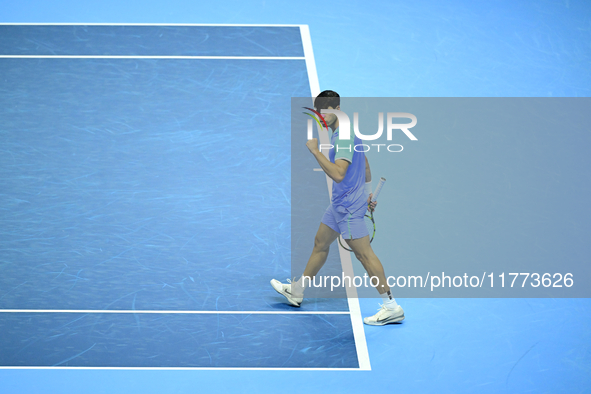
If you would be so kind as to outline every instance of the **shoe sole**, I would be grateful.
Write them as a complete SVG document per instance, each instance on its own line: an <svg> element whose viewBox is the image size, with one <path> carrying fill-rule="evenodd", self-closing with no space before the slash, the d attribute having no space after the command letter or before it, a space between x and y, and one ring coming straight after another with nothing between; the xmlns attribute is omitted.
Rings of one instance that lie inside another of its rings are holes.
<svg viewBox="0 0 591 394"><path fill-rule="evenodd" d="M283 291L283 286L280 282L275 280L270 280L271 285L275 291L285 297L291 306L300 307L302 303L298 303L289 298L291 295ZM278 284L279 288L276 287L275 282Z"/></svg>
<svg viewBox="0 0 591 394"><path fill-rule="evenodd" d="M382 326L387 324L398 323L404 320L405 318L404 314L401 316L399 316L388 319L382 321L370 322L366 322L364 319L364 324L376 326Z"/></svg>

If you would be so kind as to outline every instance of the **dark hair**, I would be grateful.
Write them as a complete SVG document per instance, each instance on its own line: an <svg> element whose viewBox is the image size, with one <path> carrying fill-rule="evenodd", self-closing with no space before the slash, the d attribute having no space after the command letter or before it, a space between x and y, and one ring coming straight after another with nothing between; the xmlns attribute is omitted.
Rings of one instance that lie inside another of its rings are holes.
<svg viewBox="0 0 591 394"><path fill-rule="evenodd" d="M317 110L326 109L329 107L335 108L340 105L340 98L339 94L334 91L330 90L325 90L318 95L314 101L314 106Z"/></svg>

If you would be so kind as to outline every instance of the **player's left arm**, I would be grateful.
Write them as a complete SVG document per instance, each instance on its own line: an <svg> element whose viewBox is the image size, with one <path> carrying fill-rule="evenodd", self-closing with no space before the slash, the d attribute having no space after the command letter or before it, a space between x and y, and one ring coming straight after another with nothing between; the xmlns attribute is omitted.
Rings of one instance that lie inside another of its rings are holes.
<svg viewBox="0 0 591 394"><path fill-rule="evenodd" d="M368 188L369 197L368 198L368 209L371 213L372 212L374 211L377 204L377 200L376 202L371 202L372 193L371 192L371 171L369 163L369 162L366 155L365 157L365 176L366 188Z"/></svg>
<svg viewBox="0 0 591 394"><path fill-rule="evenodd" d="M372 181L371 175L371 171L367 157L366 155L365 157L365 182L367 183Z"/></svg>

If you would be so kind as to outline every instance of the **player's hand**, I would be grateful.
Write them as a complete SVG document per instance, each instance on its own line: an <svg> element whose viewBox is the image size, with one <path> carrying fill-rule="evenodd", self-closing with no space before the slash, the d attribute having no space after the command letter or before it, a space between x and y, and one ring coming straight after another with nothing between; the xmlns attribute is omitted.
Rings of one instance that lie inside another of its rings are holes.
<svg viewBox="0 0 591 394"><path fill-rule="evenodd" d="M373 212L375 209L377 205L377 201L373 202L371 200L373 194L371 193L370 193L367 201L368 205L368 211Z"/></svg>
<svg viewBox="0 0 591 394"><path fill-rule="evenodd" d="M314 154L318 152L319 152L318 145L318 140L317 138L313 138L309 140L307 140L306 145L310 151L310 152Z"/></svg>

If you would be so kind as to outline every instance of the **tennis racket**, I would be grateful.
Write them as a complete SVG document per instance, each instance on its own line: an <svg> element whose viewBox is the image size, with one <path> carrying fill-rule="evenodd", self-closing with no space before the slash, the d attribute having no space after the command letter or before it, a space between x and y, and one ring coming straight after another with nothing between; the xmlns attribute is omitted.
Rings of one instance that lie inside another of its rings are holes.
<svg viewBox="0 0 591 394"><path fill-rule="evenodd" d="M375 236L376 230L374 217L373 212L368 209L364 216L364 221L368 231L370 239L370 243L372 242ZM384 177L381 177L379 182L375 190L372 195L371 203L376 201L386 180ZM352 248L351 250L346 243L340 235L338 239L341 247L346 250L352 252ZM369 209L369 203L368 206Z"/></svg>

